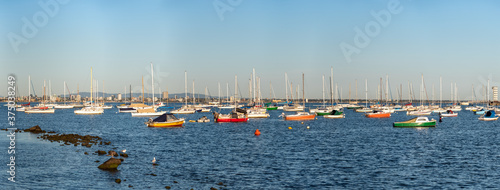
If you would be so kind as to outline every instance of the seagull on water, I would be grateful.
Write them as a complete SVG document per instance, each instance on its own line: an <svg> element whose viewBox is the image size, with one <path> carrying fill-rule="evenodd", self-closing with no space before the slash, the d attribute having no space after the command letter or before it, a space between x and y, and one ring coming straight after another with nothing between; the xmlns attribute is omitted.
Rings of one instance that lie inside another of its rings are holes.
<svg viewBox="0 0 500 190"><path fill-rule="evenodd" d="M121 150L122 153L125 153L126 151L126 149Z"/></svg>
<svg viewBox="0 0 500 190"><path fill-rule="evenodd" d="M156 162L155 156L152 161L153 164L157 163Z"/></svg>

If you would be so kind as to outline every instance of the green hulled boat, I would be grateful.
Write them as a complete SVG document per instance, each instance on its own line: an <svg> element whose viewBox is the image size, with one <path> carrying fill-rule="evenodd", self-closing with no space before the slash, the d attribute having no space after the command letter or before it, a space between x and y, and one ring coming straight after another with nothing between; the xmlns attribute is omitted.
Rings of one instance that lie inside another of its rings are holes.
<svg viewBox="0 0 500 190"><path fill-rule="evenodd" d="M436 120L432 119L433 120L430 120L426 117L417 117L410 120L401 122L395 122L393 123L393 127L435 127L436 123Z"/></svg>
<svg viewBox="0 0 500 190"><path fill-rule="evenodd" d="M344 115L342 110L334 110L330 112L328 112L330 113L322 116L325 118L345 118L345 113Z"/></svg>
<svg viewBox="0 0 500 190"><path fill-rule="evenodd" d="M333 112L332 111L325 108L321 108L317 110L316 109L315 114L319 116L325 115L329 115Z"/></svg>
<svg viewBox="0 0 500 190"><path fill-rule="evenodd" d="M270 106L265 108L267 109L265 110L276 110L279 108L275 106Z"/></svg>

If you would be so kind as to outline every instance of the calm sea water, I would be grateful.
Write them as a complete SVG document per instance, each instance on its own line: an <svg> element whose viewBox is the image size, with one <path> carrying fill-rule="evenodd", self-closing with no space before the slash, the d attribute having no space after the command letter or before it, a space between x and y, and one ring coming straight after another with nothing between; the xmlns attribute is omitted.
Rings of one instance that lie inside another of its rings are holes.
<svg viewBox="0 0 500 190"><path fill-rule="evenodd" d="M286 121L278 117L282 111L270 111L271 117L267 119L251 119L246 123L187 123L181 128L148 128L143 124L148 118L132 118L129 113L117 113L117 108L106 110L103 115L89 116L74 115L73 110L56 110L56 114L26 114L18 111L17 126L22 129L38 125L44 130L60 133L76 133L82 135L98 135L105 141L112 141L111 145L91 148L68 146L37 139L35 134L21 133L16 136L16 183L8 182L7 164L9 160L7 152L9 141L4 130L0 132L1 185L2 189L87 189L129 188L138 189L164 189L165 185L176 189L208 189L212 187L220 189L372 189L499 188L500 172L500 122L480 122L470 111L461 111L458 118L445 118L437 127L426 129L404 128L393 128L391 123L413 118L403 113L397 113L386 119L368 119L361 114L346 109L346 119L325 119L321 117L313 121ZM101 171L96 167L110 157L92 154L98 149L109 151L114 148L118 150L126 149L129 155L116 172ZM205 115L213 120L211 113L197 113L189 115L179 115L190 121ZM6 107L1 106L0 114L5 116L0 128L7 128ZM155 156L159 166L152 166L151 161ZM253 135L257 128L262 132L260 136ZM119 177L123 182L119 185L113 181ZM228 186L218 186L219 181ZM437 114L430 117L437 119ZM91 154L84 155L85 151Z"/></svg>

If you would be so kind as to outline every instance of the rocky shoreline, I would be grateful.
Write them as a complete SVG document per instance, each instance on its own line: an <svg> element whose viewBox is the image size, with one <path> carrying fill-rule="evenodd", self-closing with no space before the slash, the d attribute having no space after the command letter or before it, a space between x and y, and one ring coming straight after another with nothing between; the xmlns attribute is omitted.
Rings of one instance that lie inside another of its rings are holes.
<svg viewBox="0 0 500 190"><path fill-rule="evenodd" d="M78 146L78 145L89 148L93 146L100 145L111 145L110 141L106 142L99 136L71 134L58 134L53 131L48 131L42 130L40 126L37 125L27 129L18 129L14 131L17 133L24 133L22 132L37 134L41 134L36 138L40 139L47 140L51 142L56 142L61 143L61 146L68 145ZM107 171L117 171L120 164L126 160L123 158L128 158L128 154L124 152L120 152L119 154L115 151L111 150L107 152L102 150L98 150L94 152L99 156L112 156L110 158L98 166L97 166L100 170ZM120 184L127 181L126 179L115 179L114 182ZM227 185L220 182L216 184L223 189L227 188ZM173 187L170 186L165 186L165 189L169 189ZM152 173L145 175L158 176ZM210 190L217 190L217 188L211 187ZM130 183L127 187L134 188ZM86 155L89 155L88 151L83 153ZM174 185L178 183L177 181L173 181ZM8 129L0 129L0 130L9 131ZM98 163L102 161L96 160L95 163ZM119 157L121 158L114 158Z"/></svg>

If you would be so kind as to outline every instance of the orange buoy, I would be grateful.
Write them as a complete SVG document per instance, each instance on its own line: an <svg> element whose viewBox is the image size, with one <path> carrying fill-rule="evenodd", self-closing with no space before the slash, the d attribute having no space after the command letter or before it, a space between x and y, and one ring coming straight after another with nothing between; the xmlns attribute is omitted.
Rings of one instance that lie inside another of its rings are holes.
<svg viewBox="0 0 500 190"><path fill-rule="evenodd" d="M259 136L261 133L257 128L254 134L257 136Z"/></svg>

